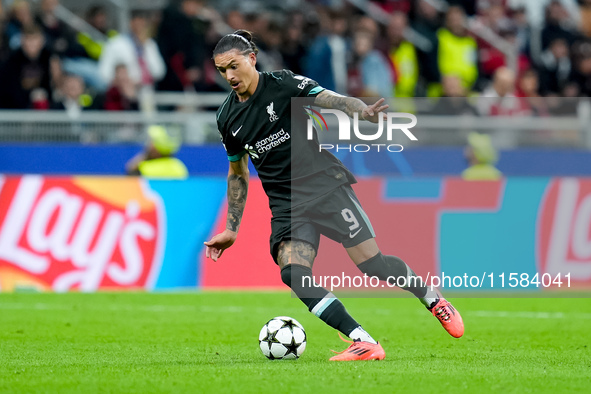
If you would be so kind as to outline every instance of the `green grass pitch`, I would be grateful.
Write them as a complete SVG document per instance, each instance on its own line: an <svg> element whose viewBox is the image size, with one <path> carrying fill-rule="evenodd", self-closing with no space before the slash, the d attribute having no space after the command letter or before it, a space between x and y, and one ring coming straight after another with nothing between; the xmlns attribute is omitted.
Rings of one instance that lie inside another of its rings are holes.
<svg viewBox="0 0 591 394"><path fill-rule="evenodd" d="M344 299L344 303L355 318L384 345L387 356L382 362L329 363L330 349L343 350L346 345L335 332L309 313L301 303L285 292L205 292L195 293L0 294L0 393L275 393L401 393L589 392L591 385L591 300L581 299L451 299L464 317L466 332L462 339L451 338L417 300L409 299ZM280 314L294 317L305 326L309 344L302 357L295 361L269 361L258 350L258 332L267 320Z"/></svg>

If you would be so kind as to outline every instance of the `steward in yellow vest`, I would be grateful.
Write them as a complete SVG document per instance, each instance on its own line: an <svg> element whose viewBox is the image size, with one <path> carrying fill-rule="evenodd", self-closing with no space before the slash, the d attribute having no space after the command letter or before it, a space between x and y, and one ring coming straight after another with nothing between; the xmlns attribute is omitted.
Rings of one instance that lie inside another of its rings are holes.
<svg viewBox="0 0 591 394"><path fill-rule="evenodd" d="M163 126L150 126L148 130L150 141L144 152L141 152L127 162L126 169L128 175L140 175L147 178L172 179L184 179L188 177L188 170L182 161L173 156L180 148L180 138L172 138Z"/></svg>
<svg viewBox="0 0 591 394"><path fill-rule="evenodd" d="M388 38L390 42L389 58L393 65L395 70L395 86L394 97L415 97L415 92L419 77L419 66L416 49L413 44L403 38L404 32L408 26L408 21L406 15L402 13L395 13L391 16L388 28Z"/></svg>
<svg viewBox="0 0 591 394"><path fill-rule="evenodd" d="M498 159L498 155L492 144L489 136L473 132L468 135L468 145L466 149L465 154L471 166L462 172L462 178L465 180L475 181L484 180L498 180L502 177L502 173L494 166Z"/></svg>
<svg viewBox="0 0 591 394"><path fill-rule="evenodd" d="M446 26L437 32L438 40L438 62L441 75L454 75L461 78L463 88L470 92L478 77L477 54L477 44L474 38L470 37L467 33L465 26L466 20L464 12L460 7L450 7L446 15Z"/></svg>

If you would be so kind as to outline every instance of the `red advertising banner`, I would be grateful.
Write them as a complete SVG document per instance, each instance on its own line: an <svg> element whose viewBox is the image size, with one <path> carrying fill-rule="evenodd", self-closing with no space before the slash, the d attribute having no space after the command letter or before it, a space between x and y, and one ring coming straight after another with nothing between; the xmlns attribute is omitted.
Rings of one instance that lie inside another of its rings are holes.
<svg viewBox="0 0 591 394"><path fill-rule="evenodd" d="M538 227L538 238L539 272L546 273L553 275L568 272L573 283L580 285L591 285L591 180L587 179L567 178L557 178L551 182L541 203Z"/></svg>
<svg viewBox="0 0 591 394"><path fill-rule="evenodd" d="M213 289L224 288L230 288L239 289L243 288L270 289L288 289L281 280L280 271L270 255L269 237L271 232L270 224L271 220L271 212L268 205L268 199L264 192L260 180L256 178L250 180L247 201L237 240L233 246L225 251L221 258L216 263L202 255L202 266L201 285L205 288ZM222 232L226 227L226 220L227 204L223 204L220 208L217 223L213 226L211 235Z"/></svg>
<svg viewBox="0 0 591 394"><path fill-rule="evenodd" d="M151 191L145 182L136 178L91 178L81 177L47 178L36 175L19 177L0 177L0 289L6 292L21 287L58 291L94 291L100 289L151 288L159 271L165 239L164 212L159 196Z"/></svg>

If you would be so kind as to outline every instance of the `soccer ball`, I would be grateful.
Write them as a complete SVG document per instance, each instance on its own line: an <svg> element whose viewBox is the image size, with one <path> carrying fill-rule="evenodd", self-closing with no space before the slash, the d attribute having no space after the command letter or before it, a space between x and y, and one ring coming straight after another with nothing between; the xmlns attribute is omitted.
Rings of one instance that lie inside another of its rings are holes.
<svg viewBox="0 0 591 394"><path fill-rule="evenodd" d="M306 348L306 335L303 326L293 318L285 316L279 316L268 321L261 330L259 336L259 345L262 352L266 357L272 360L279 359L296 359L300 357Z"/></svg>

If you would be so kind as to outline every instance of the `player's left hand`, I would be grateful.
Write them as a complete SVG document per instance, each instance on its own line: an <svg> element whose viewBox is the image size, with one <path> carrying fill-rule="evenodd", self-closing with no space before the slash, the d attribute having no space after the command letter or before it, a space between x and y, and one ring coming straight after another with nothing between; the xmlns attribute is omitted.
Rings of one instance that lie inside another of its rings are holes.
<svg viewBox="0 0 591 394"><path fill-rule="evenodd" d="M373 104L368 106L363 110L361 115L362 119L369 121L373 123L378 123L381 119L385 120L387 115L381 112L385 110L390 106L387 104L382 105L386 100L383 97Z"/></svg>

